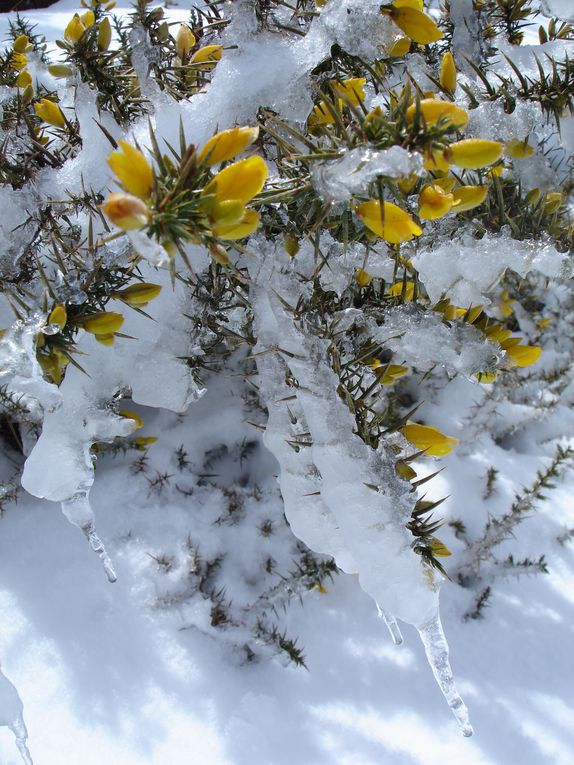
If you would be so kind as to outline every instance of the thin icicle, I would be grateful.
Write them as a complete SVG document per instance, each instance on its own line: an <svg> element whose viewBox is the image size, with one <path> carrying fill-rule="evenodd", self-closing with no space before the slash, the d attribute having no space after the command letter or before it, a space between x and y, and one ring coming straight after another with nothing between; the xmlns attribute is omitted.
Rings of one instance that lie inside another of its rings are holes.
<svg viewBox="0 0 574 765"><path fill-rule="evenodd" d="M437 615L422 626L418 628L419 633L424 646L427 658L439 686L457 721L463 735L467 737L473 735L473 729L470 723L468 709L456 689L453 675L449 660L449 648L438 613Z"/></svg>
<svg viewBox="0 0 574 765"><path fill-rule="evenodd" d="M23 717L23 704L16 688L10 680L4 675L0 668L0 725L8 727L14 734L18 750L25 765L33 765L33 761L26 743L28 735L25 723Z"/></svg>
<svg viewBox="0 0 574 765"><path fill-rule="evenodd" d="M390 633L392 640L395 645L401 645L403 642L403 637L397 622L394 616L383 609L377 604L379 616L383 619Z"/></svg>
<svg viewBox="0 0 574 765"><path fill-rule="evenodd" d="M109 582L112 583L118 579L112 562L103 543L96 532L94 514L89 502L89 492L80 492L68 500L61 502L62 511L68 520L82 531L86 537L93 551L96 552L102 561L103 567Z"/></svg>

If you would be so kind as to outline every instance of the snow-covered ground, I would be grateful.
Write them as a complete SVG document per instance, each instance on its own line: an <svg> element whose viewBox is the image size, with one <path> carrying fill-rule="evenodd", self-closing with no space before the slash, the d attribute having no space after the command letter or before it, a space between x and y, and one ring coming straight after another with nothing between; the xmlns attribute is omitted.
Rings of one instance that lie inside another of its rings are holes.
<svg viewBox="0 0 574 765"><path fill-rule="evenodd" d="M571 657L574 626L574 545L557 541L574 523L574 475L567 473L503 547L518 558L546 556L549 574L496 580L482 618L463 620L477 593L446 580L441 591L441 608L458 687L469 707L476 735L463 739L433 678L415 629L403 626L404 644L394 646L371 598L362 591L355 576L339 574L325 588L306 591L272 618L302 648L307 669L277 660L264 645L250 644L250 630L232 622L260 596L262 579L269 588L280 584L298 562L296 542L285 523L276 478L279 469L251 422L262 418L246 404L245 382L230 374L211 379L208 392L183 415L138 408L146 424L142 434L158 437L145 462L137 451L100 457L91 501L119 580L111 585L78 529L66 522L57 505L21 494L0 516L0 655L3 673L16 687L22 701L34 765L418 765L571 765L574 760L574 676ZM424 414L461 440L461 449L440 461L446 469L429 484L429 497L450 496L441 508L446 518L463 520L470 533L479 534L487 519L508 509L514 494L551 460L551 439L572 434L572 421L561 407L561 420L546 419L543 433L533 425L504 449L474 427L473 394L480 387L457 379ZM202 563L224 557L213 569L211 588L225 587L222 600L231 616L228 626L212 627L212 604L197 585ZM60 34L76 7L70 0L62 0L55 8L27 14L51 40ZM0 765L19 765L21 761L11 730L0 726ZM445 566L454 571L464 546L449 530L440 535L455 553ZM494 464L500 475L492 497L483 501L485 472ZM242 98L232 77L222 85L238 109ZM203 140L212 130L210 112L195 129ZM11 686L0 683L0 701L10 703ZM567 0L553 0L549 5L566 13ZM5 35L7 16L0 17L0 34ZM546 437L548 444L540 448L534 435ZM181 5L172 18L186 17ZM519 405L507 415L520 418ZM275 567L263 574L270 557ZM266 524L272 533L255 533Z"/></svg>

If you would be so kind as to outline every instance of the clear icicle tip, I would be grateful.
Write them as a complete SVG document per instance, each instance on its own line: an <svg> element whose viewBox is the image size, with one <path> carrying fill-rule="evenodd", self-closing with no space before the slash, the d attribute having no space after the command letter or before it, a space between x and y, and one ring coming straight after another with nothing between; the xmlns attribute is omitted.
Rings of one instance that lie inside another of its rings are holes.
<svg viewBox="0 0 574 765"><path fill-rule="evenodd" d="M468 709L456 689L453 675L449 660L449 648L438 613L437 615L418 629L425 651L427 658L437 682L444 696L456 719L463 736L467 737L473 735L473 729L470 723Z"/></svg>
<svg viewBox="0 0 574 765"><path fill-rule="evenodd" d="M394 616L383 609L377 604L377 607L379 615L384 621L389 631L392 640L395 645L401 645L403 642L403 637L397 622Z"/></svg>
<svg viewBox="0 0 574 765"><path fill-rule="evenodd" d="M61 502L62 511L70 523L78 527L84 534L92 549L101 559L107 578L110 583L117 581L117 576L112 562L101 539L96 532L95 525L94 514L89 502L88 492L80 492L69 499Z"/></svg>

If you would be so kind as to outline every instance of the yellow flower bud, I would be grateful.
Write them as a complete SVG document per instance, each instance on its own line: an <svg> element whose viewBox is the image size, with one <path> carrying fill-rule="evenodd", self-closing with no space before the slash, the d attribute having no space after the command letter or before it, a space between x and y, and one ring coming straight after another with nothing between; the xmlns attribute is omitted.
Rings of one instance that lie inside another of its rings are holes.
<svg viewBox="0 0 574 765"><path fill-rule="evenodd" d="M453 195L445 192L446 191L437 184L424 186L419 196L419 216L424 219L429 220L433 220L441 217L448 213L453 206L454 200Z"/></svg>
<svg viewBox="0 0 574 765"><path fill-rule="evenodd" d="M145 227L149 222L151 216L151 212L142 199L133 195L122 192L115 192L110 194L102 206L102 210L112 223L125 231L136 230Z"/></svg>
<svg viewBox="0 0 574 765"><path fill-rule="evenodd" d="M148 303L159 295L162 289L160 285L149 283L142 283L138 282L118 291L112 292L112 297L121 300L131 306L140 307L146 306Z"/></svg>
<svg viewBox="0 0 574 765"><path fill-rule="evenodd" d="M103 52L107 51L110 45L112 37L112 31L109 17L105 16L98 25L97 42L98 50Z"/></svg>
<svg viewBox="0 0 574 765"><path fill-rule="evenodd" d="M563 195L559 192L553 192L546 195L544 207L544 214L553 214L562 206L563 202Z"/></svg>
<svg viewBox="0 0 574 765"><path fill-rule="evenodd" d="M78 321L86 331L97 336L107 337L114 334L120 329L124 322L124 318L122 314L115 312L108 312L102 311L90 315Z"/></svg>
<svg viewBox="0 0 574 765"><path fill-rule="evenodd" d="M539 346L515 345L505 349L505 353L510 360L512 366L525 367L529 366L535 363L541 355L542 350Z"/></svg>
<svg viewBox="0 0 574 765"><path fill-rule="evenodd" d="M80 16L80 20L86 29L92 26L95 22L95 14L90 9Z"/></svg>
<svg viewBox="0 0 574 765"><path fill-rule="evenodd" d="M208 140L199 154L199 161L205 161L208 166L212 166L233 158L251 145L258 138L259 132L259 127L236 127L231 129L222 131L216 134Z"/></svg>
<svg viewBox="0 0 574 765"><path fill-rule="evenodd" d="M410 50L411 44L411 40L406 37L398 37L388 50L387 52L390 57L402 57L408 54Z"/></svg>
<svg viewBox="0 0 574 765"><path fill-rule="evenodd" d="M285 250L288 254L292 258L296 256L299 251L300 247L298 241L293 235L287 234L284 239L283 245Z"/></svg>
<svg viewBox="0 0 574 765"><path fill-rule="evenodd" d="M457 72L454 58L451 52L447 51L443 56L441 62L439 80L441 87L446 91L450 93L454 92L456 88L457 76Z"/></svg>
<svg viewBox="0 0 574 765"><path fill-rule="evenodd" d="M531 156L534 152L534 148L528 144L527 140L521 141L517 139L513 139L508 141L505 148L507 155L514 159L523 159Z"/></svg>
<svg viewBox="0 0 574 765"><path fill-rule="evenodd" d="M66 123L62 112L58 105L47 99L43 98L34 105L35 113L40 119L49 124L58 127L64 127Z"/></svg>
<svg viewBox="0 0 574 765"><path fill-rule="evenodd" d="M107 159L108 164L125 190L143 199L147 199L151 194L154 183L154 177L153 172L143 153L125 141L119 140L121 151L112 152Z"/></svg>
<svg viewBox="0 0 574 765"><path fill-rule="evenodd" d="M196 42L195 36L189 26L183 23L179 28L176 38L176 50L177 54L182 61L185 61L188 57L192 48L195 46Z"/></svg>
<svg viewBox="0 0 574 765"><path fill-rule="evenodd" d="M64 372L70 360L64 352L58 348L53 348L47 353L39 353L37 357L38 362L42 370L50 376L55 384L58 385L62 382Z"/></svg>
<svg viewBox="0 0 574 765"><path fill-rule="evenodd" d="M27 52L30 48L29 39L26 35L19 35L14 41L13 46L13 50L19 53L23 53Z"/></svg>
<svg viewBox="0 0 574 765"><path fill-rule="evenodd" d="M371 367L376 374L381 385L388 386L393 384L398 380L408 374L409 368L403 365L385 364L376 359L371 365Z"/></svg>
<svg viewBox="0 0 574 765"><path fill-rule="evenodd" d="M365 100L364 86L366 82L366 78L349 78L351 79L346 79L341 82L335 81L331 81L332 88L336 95L349 102L354 105L357 105Z"/></svg>
<svg viewBox="0 0 574 765"><path fill-rule="evenodd" d="M408 213L392 203L385 202L382 208L379 200L369 200L358 205L355 212L368 229L388 242L396 244L407 241L422 234L422 230L414 221Z"/></svg>
<svg viewBox="0 0 574 765"><path fill-rule="evenodd" d="M223 50L222 45L208 45L201 48L196 51L191 58L191 63L198 64L206 64L213 66L221 59Z"/></svg>
<svg viewBox="0 0 574 765"><path fill-rule="evenodd" d="M401 429L404 437L418 449L426 451L428 455L437 456L442 456L452 451L452 446L458 444L458 440L452 437L447 436L435 428L415 423L411 423L406 425Z"/></svg>
<svg viewBox="0 0 574 765"><path fill-rule="evenodd" d="M58 78L63 78L70 77L74 72L73 68L67 65L63 64L52 64L48 66L48 71L53 77Z"/></svg>
<svg viewBox="0 0 574 765"><path fill-rule="evenodd" d="M254 210L247 210L242 217L241 221L233 225L217 225L213 227L213 233L217 238L228 241L233 241L241 239L251 234L258 228L260 221L260 216L258 212Z"/></svg>
<svg viewBox="0 0 574 765"><path fill-rule="evenodd" d="M113 346L115 341L115 337L113 333L111 334L95 334L95 339L101 344L105 346L109 347Z"/></svg>
<svg viewBox="0 0 574 765"><path fill-rule="evenodd" d="M495 141L484 139L472 138L459 141L452 144L445 150L444 155L447 160L460 167L468 169L476 169L483 168L496 162L502 155L503 147L501 143Z"/></svg>
<svg viewBox="0 0 574 765"><path fill-rule="evenodd" d="M364 287L369 285L372 281L373 278L368 272L361 268L358 268L355 274L355 280L360 287Z"/></svg>
<svg viewBox="0 0 574 765"><path fill-rule="evenodd" d="M395 469L398 475L404 479L410 481L417 477L416 471L409 465L405 463L401 462L396 462Z"/></svg>
<svg viewBox="0 0 574 765"><path fill-rule="evenodd" d="M148 446L154 443L158 440L157 437L148 436L150 437L138 437L134 438L134 443L138 449L143 450Z"/></svg>
<svg viewBox="0 0 574 765"><path fill-rule="evenodd" d="M427 126L432 126L441 120L446 125L460 129L464 127L468 121L468 114L466 110L449 101L443 101L439 99L430 98L421 100L419 104L420 113ZM414 103L407 110L406 114L408 121L413 122L418 104Z"/></svg>
<svg viewBox="0 0 574 765"><path fill-rule="evenodd" d="M541 196L541 192L539 188L533 188L526 194L525 199L525 203L529 205L535 205L539 200Z"/></svg>
<svg viewBox="0 0 574 765"><path fill-rule="evenodd" d="M217 263L224 266L229 266L231 262L224 247L215 243L212 243L209 248L210 255L213 260Z"/></svg>
<svg viewBox="0 0 574 765"><path fill-rule="evenodd" d="M488 191L487 187L483 186L463 186L454 190L453 194L455 206L454 212L458 214L475 208L481 205L486 198Z"/></svg>
<svg viewBox="0 0 574 765"><path fill-rule="evenodd" d="M202 193L205 195L214 194L218 201L227 200L239 200L245 204L261 191L268 176L268 169L262 158L257 155L234 163L219 171L204 189Z"/></svg>
<svg viewBox="0 0 574 765"><path fill-rule="evenodd" d="M48 317L48 325L56 324L60 330L64 330L67 320L67 314L65 306L61 304L57 304L52 310Z"/></svg>
<svg viewBox="0 0 574 765"><path fill-rule="evenodd" d="M20 88L25 88L32 84L32 77L30 73L27 69L23 69L19 74L15 82L16 86Z"/></svg>
<svg viewBox="0 0 574 765"><path fill-rule="evenodd" d="M398 7L394 2L393 7L390 11L390 15L393 21L401 30L404 34L416 43L424 45L437 41L443 38L443 34L430 16L427 15L420 9L407 6Z"/></svg>

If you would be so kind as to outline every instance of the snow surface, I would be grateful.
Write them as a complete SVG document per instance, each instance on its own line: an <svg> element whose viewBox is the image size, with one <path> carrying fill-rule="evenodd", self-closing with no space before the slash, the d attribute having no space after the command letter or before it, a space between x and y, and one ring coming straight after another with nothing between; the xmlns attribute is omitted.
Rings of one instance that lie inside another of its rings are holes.
<svg viewBox="0 0 574 765"><path fill-rule="evenodd" d="M407 624L403 646L393 645L372 603L351 573L338 575L323 594L313 589L281 616L283 627L303 645L308 671L267 659L246 664L241 631L213 629L207 601L191 587L190 544L198 538L206 558L233 549L226 563L227 597L239 608L249 608L257 598L256 580L268 555L277 561L276 583L293 567L294 541L284 521L275 477L279 468L250 421L257 415L246 411L243 381L228 376L215 381L204 395L186 386L174 362L181 323L172 332L149 334L116 375L127 375L146 426L143 435L157 435L144 470L135 473L137 452L99 458L95 483L87 445L132 427L108 411L92 412L97 434L75 427L56 430L68 440L51 452L47 438L36 444L30 489L41 496L64 501L79 488L87 491L119 580L111 587L77 529L65 523L53 503L22 494L0 517L1 709L10 712L0 723L13 727L23 701L30 751L37 765L145 764L286 765L456 765L510 765L571 765L574 759L571 651L574 617L574 556L572 548L555 541L572 524L574 479L570 474L505 545L517 556L548 554L550 573L541 578L496 581L489 606L482 620L463 621L461 616L472 604L474 593L446 581L440 603L458 686L471 708L475 738L462 739L427 668L423 647ZM445 333L441 363L447 373L462 372L424 411L426 421L461 439L461 450L443 459L446 470L429 484L429 497L450 496L441 509L446 517L463 518L469 532L479 534L490 513L502 512L553 452L547 440L564 434L565 414L540 424L523 420L519 401L505 407L506 446L475 426L485 389L466 378L475 371L457 350L457 338ZM348 1L329 8L310 34L292 46L277 36L262 41L245 31L241 70L232 54L218 66L212 85L226 101L228 122L252 118L254 104L265 102L295 120L308 114L311 98L301 82L336 40L353 53L372 55L369 36L342 40L339 19L353 4ZM465 306L499 278L501 270L467 274L453 243L434 253L444 259L443 276L452 282L432 281L440 269L430 269L424 281L432 296L450 288L460 273L469 292L457 296ZM109 180L107 169L84 152L58 177L62 189L77 187L82 172L102 187ZM212 131L217 108L200 95L187 107L194 140L203 141ZM56 9L26 14L53 40L77 8L70 0L61 0ZM64 384L73 415L96 403L89 382L69 373ZM519 274L537 268L536 253L512 251L490 243ZM10 765L21 763L12 730L0 726L0 763ZM86 336L92 373L107 375L105 350ZM492 464L501 472L497 492L488 502L482 501L485 473ZM373 3L354 4L363 29L380 18ZM163 379L147 376L146 359L165 350ZM547 277L561 272L561 256L549 251L539 269ZM241 486L238 521L227 519L230 487ZM256 445L244 466L226 457L248 440ZM72 476L62 456L70 446L86 455ZM169 141L178 128L158 109L155 126ZM38 399L58 395L40 384L32 367L30 390ZM425 342L413 321L404 354ZM276 532L253 542L255 526L270 519ZM87 131L94 109L86 93L79 121ZM444 541L462 558L464 545L452 535ZM137 315L129 315L128 334L142 334ZM238 86L247 71L252 72L248 99ZM181 413L194 398L199 399L184 415L146 407L170 406ZM184 444L189 465L177 466L176 450ZM53 174L38 179L38 194L54 182ZM46 435L53 420L68 413L63 409L47 415ZM414 265L426 276L424 250ZM482 416L496 418L497 412L486 404ZM156 478L166 473L172 476L163 488ZM263 54L274 64L268 68L259 66ZM168 571L158 562L165 556L171 561ZM186 18L180 6L171 17ZM166 310L162 297L153 310ZM380 34L393 34L384 23Z"/></svg>

